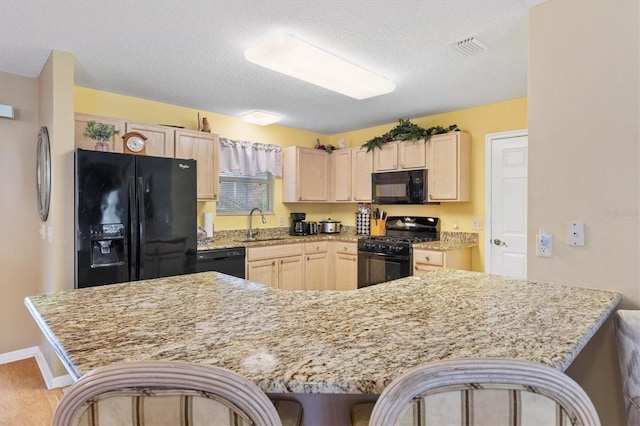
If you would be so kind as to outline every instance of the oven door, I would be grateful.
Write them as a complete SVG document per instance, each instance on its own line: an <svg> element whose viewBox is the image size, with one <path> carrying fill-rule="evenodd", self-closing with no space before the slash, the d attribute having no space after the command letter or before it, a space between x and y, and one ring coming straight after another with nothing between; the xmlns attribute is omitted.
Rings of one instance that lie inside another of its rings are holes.
<svg viewBox="0 0 640 426"><path fill-rule="evenodd" d="M362 251L358 251L358 288L362 288L368 286L409 276L411 275L411 256L380 253Z"/></svg>

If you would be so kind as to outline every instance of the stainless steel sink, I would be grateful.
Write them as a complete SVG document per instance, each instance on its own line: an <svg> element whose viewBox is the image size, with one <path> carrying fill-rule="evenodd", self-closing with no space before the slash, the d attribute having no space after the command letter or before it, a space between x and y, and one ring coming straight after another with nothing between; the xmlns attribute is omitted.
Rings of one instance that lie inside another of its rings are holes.
<svg viewBox="0 0 640 426"><path fill-rule="evenodd" d="M240 240L240 242L258 242L275 241L282 240L285 238L281 237L272 237L270 238L256 238Z"/></svg>

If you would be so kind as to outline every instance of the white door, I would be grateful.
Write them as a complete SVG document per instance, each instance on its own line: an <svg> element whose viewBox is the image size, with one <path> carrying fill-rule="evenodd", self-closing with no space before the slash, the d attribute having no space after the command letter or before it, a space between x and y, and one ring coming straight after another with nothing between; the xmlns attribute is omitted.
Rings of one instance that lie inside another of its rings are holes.
<svg viewBox="0 0 640 426"><path fill-rule="evenodd" d="M527 278L527 165L528 139L526 130L522 131L491 134L486 136L487 174L487 201L486 258L485 271L489 273L517 278Z"/></svg>

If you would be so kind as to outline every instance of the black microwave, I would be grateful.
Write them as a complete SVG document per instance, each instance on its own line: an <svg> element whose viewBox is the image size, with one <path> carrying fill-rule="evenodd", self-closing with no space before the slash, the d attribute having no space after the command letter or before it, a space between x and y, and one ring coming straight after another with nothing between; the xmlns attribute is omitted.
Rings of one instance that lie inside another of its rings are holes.
<svg viewBox="0 0 640 426"><path fill-rule="evenodd" d="M428 200L427 180L427 169L421 170L413 170L376 173L372 173L372 203L377 204L426 204Z"/></svg>

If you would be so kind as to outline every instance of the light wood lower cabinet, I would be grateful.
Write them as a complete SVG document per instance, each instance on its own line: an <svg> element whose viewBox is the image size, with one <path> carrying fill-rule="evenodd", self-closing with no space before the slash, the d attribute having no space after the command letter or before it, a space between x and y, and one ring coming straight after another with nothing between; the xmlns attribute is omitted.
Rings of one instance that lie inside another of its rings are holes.
<svg viewBox="0 0 640 426"><path fill-rule="evenodd" d="M333 280L331 289L338 290L353 290L357 289L357 243L334 241L332 243L333 262L334 266L333 271Z"/></svg>
<svg viewBox="0 0 640 426"><path fill-rule="evenodd" d="M276 288L288 290L300 290L304 288L304 268L302 252L303 248L302 244L285 244L287 245L269 246L248 248L246 255L247 260L246 265L246 279Z"/></svg>
<svg viewBox="0 0 640 426"><path fill-rule="evenodd" d="M418 249L413 249L413 266L414 276L417 272L424 271L435 270L445 268L467 270L471 270L471 248L453 250L445 252L441 251Z"/></svg>
<svg viewBox="0 0 640 426"><path fill-rule="evenodd" d="M330 260L328 250L328 241L317 241L315 242L309 242L304 244L305 271L304 290L325 290L329 289L330 281Z"/></svg>
<svg viewBox="0 0 640 426"><path fill-rule="evenodd" d="M276 288L290 290L350 290L357 289L357 246L356 242L324 241L311 242L247 248L246 260L246 279Z"/></svg>

